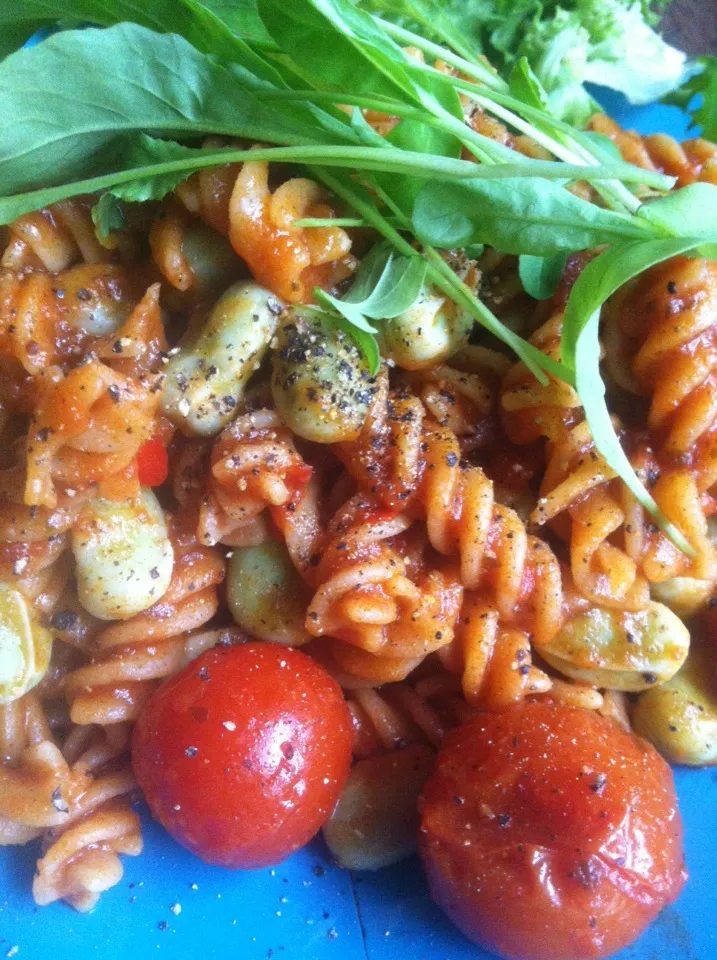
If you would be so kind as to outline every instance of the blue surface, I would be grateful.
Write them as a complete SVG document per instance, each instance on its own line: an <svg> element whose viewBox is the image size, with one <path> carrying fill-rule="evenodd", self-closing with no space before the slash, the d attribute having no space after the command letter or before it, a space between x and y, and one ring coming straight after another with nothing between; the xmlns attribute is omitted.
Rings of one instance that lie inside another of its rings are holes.
<svg viewBox="0 0 717 960"><path fill-rule="evenodd" d="M145 851L140 858L124 858L125 876L120 884L103 896L94 914L81 916L62 904L36 909L30 893L35 853L33 847L0 849L0 959L16 946L18 960L115 960L120 958L182 960L400 960L488 960L488 956L475 948L459 934L428 899L419 864L414 859L376 874L349 874L331 865L319 840L275 870L235 873L207 866L174 843L162 829L145 817ZM678 902L664 913L638 943L619 955L619 960L717 960L717 771L677 770L676 781L685 826L687 861L691 878ZM609 95L601 98L617 121L643 132L666 131L682 138L688 134L685 117L671 108L653 107L632 111L622 98ZM178 916L170 908L177 903L182 907Z"/></svg>

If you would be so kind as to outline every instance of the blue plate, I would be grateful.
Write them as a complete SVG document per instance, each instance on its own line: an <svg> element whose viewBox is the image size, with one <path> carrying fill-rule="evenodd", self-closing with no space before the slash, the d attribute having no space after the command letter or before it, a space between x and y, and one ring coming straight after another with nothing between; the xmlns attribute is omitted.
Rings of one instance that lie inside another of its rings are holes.
<svg viewBox="0 0 717 960"><path fill-rule="evenodd" d="M78 915L62 904L40 909L34 906L30 890L36 853L34 846L0 850L0 957L17 955L18 960L104 960L164 958L170 960L207 960L213 958L247 960L487 960L489 956L468 943L429 900L419 863L414 859L375 874L350 874L333 866L319 840L276 869L239 873L207 866L173 842L161 828L144 815L145 852L138 858L124 858L125 876L121 883L103 896L93 915ZM717 956L717 771L677 770L676 781L685 827L687 861L691 878L677 904L665 911L639 942L619 955L619 960L715 960ZM655 106L632 111L620 97L600 96L608 110L622 124L645 133L665 131L681 138L689 135L687 119L679 110Z"/></svg>

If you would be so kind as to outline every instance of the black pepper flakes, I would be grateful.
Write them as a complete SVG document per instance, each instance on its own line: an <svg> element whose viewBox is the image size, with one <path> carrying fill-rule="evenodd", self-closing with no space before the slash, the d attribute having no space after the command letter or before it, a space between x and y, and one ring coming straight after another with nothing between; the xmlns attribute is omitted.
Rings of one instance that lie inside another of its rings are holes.
<svg viewBox="0 0 717 960"><path fill-rule="evenodd" d="M58 787L52 792L51 799L52 806L59 812L69 814L69 806L62 796L60 787Z"/></svg>
<svg viewBox="0 0 717 960"><path fill-rule="evenodd" d="M51 619L50 625L57 630L62 631L71 631L77 628L80 622L80 617L75 611L69 610L56 612Z"/></svg>
<svg viewBox="0 0 717 960"><path fill-rule="evenodd" d="M594 781L590 785L590 789L600 797L603 793L607 784L607 775L603 773L597 773Z"/></svg>

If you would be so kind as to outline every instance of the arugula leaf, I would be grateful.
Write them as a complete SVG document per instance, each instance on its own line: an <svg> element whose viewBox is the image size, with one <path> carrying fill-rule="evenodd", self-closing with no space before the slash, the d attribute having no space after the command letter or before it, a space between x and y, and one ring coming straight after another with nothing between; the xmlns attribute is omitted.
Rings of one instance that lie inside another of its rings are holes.
<svg viewBox="0 0 717 960"><path fill-rule="evenodd" d="M561 345L562 362L575 371L576 385L597 449L611 468L615 471L642 505L657 521L665 533L679 549L689 554L694 553L683 535L662 513L653 499L643 486L623 450L615 433L605 399L605 386L600 375L599 319L602 306L620 287L647 269L672 257L689 252L696 245L694 240L680 238L614 245L586 266L574 286L566 308Z"/></svg>
<svg viewBox="0 0 717 960"><path fill-rule="evenodd" d="M239 3L234 0L22 0L18 3L11 0L0 0L0 32L4 41L6 30L24 25L31 35L35 30L59 21L108 27L124 22L131 22L159 32L176 33L182 35L201 51L234 59L239 51L242 60L251 56L254 67L258 61L239 38L246 38L262 46L271 48L273 44L258 14L255 0L243 0Z"/></svg>
<svg viewBox="0 0 717 960"><path fill-rule="evenodd" d="M179 170L159 171L150 177L138 178L115 186L109 191L115 198L130 202L139 202L162 199L188 177L194 169L193 165L197 156L196 150L170 140L160 140L141 134L127 143L122 151L121 159L118 165L121 169L145 168L154 166L160 168L173 161L188 162L192 165Z"/></svg>
<svg viewBox="0 0 717 960"><path fill-rule="evenodd" d="M644 221L597 207L580 199L554 183L529 177L507 181L486 182L477 180L458 183L432 182L423 187L417 198L413 213L413 224L416 233L423 242L435 247L449 249L472 243L486 243L506 253L527 254L542 257L581 250L622 239L647 238L656 233Z"/></svg>
<svg viewBox="0 0 717 960"><path fill-rule="evenodd" d="M530 66L526 57L521 57L514 66L509 76L509 89L511 94L519 100L537 109L545 111L549 108L547 95L535 73Z"/></svg>
<svg viewBox="0 0 717 960"><path fill-rule="evenodd" d="M698 182L643 204L638 212L638 216L675 236L683 235L687 226L691 236L704 243L717 243L717 185Z"/></svg>
<svg viewBox="0 0 717 960"><path fill-rule="evenodd" d="M20 48L39 30L50 25L50 21L36 20L31 20L5 23L0 15L0 60Z"/></svg>
<svg viewBox="0 0 717 960"><path fill-rule="evenodd" d="M208 8L219 19L236 34L264 47L273 48L274 44L259 14L257 0L201 0L201 6Z"/></svg>
<svg viewBox="0 0 717 960"><path fill-rule="evenodd" d="M438 39L469 60L476 59L480 52L476 39L464 30L462 20L455 16L456 11L446 10L446 5L435 0L365 0L359 4L364 9L371 11L382 17L414 28L418 27L420 32Z"/></svg>
<svg viewBox="0 0 717 960"><path fill-rule="evenodd" d="M428 264L419 254L411 257L397 255L390 244L384 242L374 247L364 260L352 286L343 298L335 298L318 287L314 292L317 300L330 305L356 327L369 333L375 333L376 329L367 320L391 319L400 315L415 303L424 285Z"/></svg>
<svg viewBox="0 0 717 960"><path fill-rule="evenodd" d="M112 232L123 228L126 222L125 217L117 197L108 192L102 195L99 200L93 207L91 213L97 236L105 240Z"/></svg>
<svg viewBox="0 0 717 960"><path fill-rule="evenodd" d="M326 316L337 326L350 336L365 357L369 366L369 370L372 376L376 376L379 371L381 363L380 349L375 335L358 328L339 313L332 312Z"/></svg>
<svg viewBox="0 0 717 960"><path fill-rule="evenodd" d="M213 133L288 144L308 144L326 142L357 142L351 127L326 115L326 124L302 104L280 105L262 102L261 92L267 86L236 64L225 65L201 53L179 36L155 33L134 24L123 24L103 30L68 31L55 35L33 49L19 51L0 63L0 159L3 193L18 192L40 184L59 183L98 172L108 151L113 152L125 134L149 130L171 136L202 136ZM44 106L38 115L37 104Z"/></svg>
<svg viewBox="0 0 717 960"><path fill-rule="evenodd" d="M337 0L274 0L258 0L259 12L266 27L282 51L290 57L297 50L311 50L308 72L325 87L399 98L406 95L415 101L417 92L400 64L405 57L399 47L376 27L372 19L349 3Z"/></svg>
<svg viewBox="0 0 717 960"><path fill-rule="evenodd" d="M526 292L535 299L540 301L549 299L555 292L561 279L567 258L567 254L559 254L552 257L537 257L529 255L520 255L519 260L519 274L521 282Z"/></svg>

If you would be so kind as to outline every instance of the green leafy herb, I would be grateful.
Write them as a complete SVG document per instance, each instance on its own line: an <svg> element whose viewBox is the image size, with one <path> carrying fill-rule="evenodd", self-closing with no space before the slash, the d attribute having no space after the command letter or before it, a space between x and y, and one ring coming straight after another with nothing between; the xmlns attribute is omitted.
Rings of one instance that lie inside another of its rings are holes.
<svg viewBox="0 0 717 960"><path fill-rule="evenodd" d="M689 74L685 56L665 42L653 28L659 20L653 10L666 5L636 0L429 0L422 7L435 10L468 40L478 45L500 73L506 76L521 57L526 56L548 96L551 108L558 117L582 126L592 113L601 109L584 87L586 82L598 83L619 90L635 103L646 103L678 87ZM436 27L432 27L430 14L425 8L418 13L401 0L360 0L360 5L413 30L417 30L459 49Z"/></svg>
<svg viewBox="0 0 717 960"><path fill-rule="evenodd" d="M476 38L464 29L463 19L456 16L456 8L450 9L448 5L430 0L377 0L369 0L360 4L365 9L374 11L382 17L387 17L402 24L419 30L421 34L434 37L469 60L475 59L480 52Z"/></svg>
<svg viewBox="0 0 717 960"><path fill-rule="evenodd" d="M326 142L329 136L306 110L295 104L290 111L261 101L257 90L250 88L246 72L206 56L177 35L160 35L129 23L105 29L58 33L33 49L20 51L0 62L0 164L2 168L2 191L5 195L42 184L59 183L98 172L107 153L112 152L127 134L149 130L169 136L201 136L211 133L291 144ZM336 123L333 133L334 142L341 135L344 142L357 142L348 125ZM37 103L44 104L38 116Z"/></svg>
<svg viewBox="0 0 717 960"><path fill-rule="evenodd" d="M521 255L519 259L519 275L525 291L536 300L547 300L555 293L561 278L567 258L566 254L559 254L552 257L538 257L527 255Z"/></svg>
<svg viewBox="0 0 717 960"><path fill-rule="evenodd" d="M510 93L519 100L540 110L548 110L548 97L541 84L531 67L526 57L521 57L514 66L509 76L509 85Z"/></svg>
<svg viewBox="0 0 717 960"><path fill-rule="evenodd" d="M92 217L97 234L102 239L106 239L113 231L121 229L125 226L126 222L119 200L110 193L104 193L92 209Z"/></svg>
<svg viewBox="0 0 717 960"><path fill-rule="evenodd" d="M687 228L691 236L705 243L717 243L717 185L708 183L696 183L644 204L638 212L638 216L675 236L683 234Z"/></svg>
<svg viewBox="0 0 717 960"><path fill-rule="evenodd" d="M423 242L435 247L450 249L472 243L486 243L506 253L527 254L543 257L580 250L622 239L648 237L655 234L643 221L597 207L582 200L556 184L531 178L503 182L429 183L421 191L417 198L413 214L413 221L416 232Z"/></svg>
<svg viewBox="0 0 717 960"><path fill-rule="evenodd" d="M424 259L417 255L409 257L397 255L389 243L385 243L375 246L364 260L350 289L343 298L337 298L318 288L314 291L317 301L332 308L346 320L349 326L343 328L353 335L355 330L370 335L371 340L356 341L366 354L366 344L375 345L376 328L368 321L390 319L398 316L411 307L418 299L425 280L428 265ZM372 362L372 374L378 371L378 355L376 347L376 354Z"/></svg>

